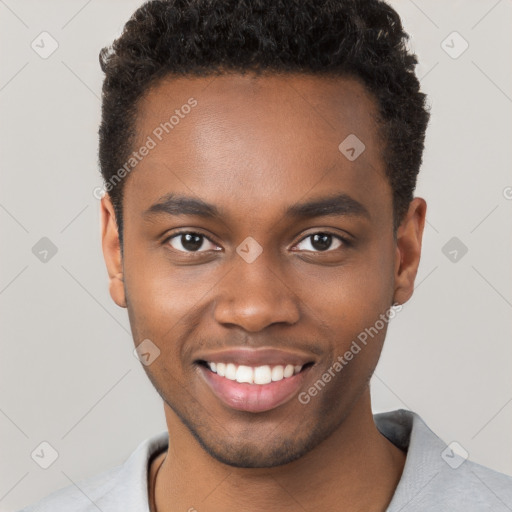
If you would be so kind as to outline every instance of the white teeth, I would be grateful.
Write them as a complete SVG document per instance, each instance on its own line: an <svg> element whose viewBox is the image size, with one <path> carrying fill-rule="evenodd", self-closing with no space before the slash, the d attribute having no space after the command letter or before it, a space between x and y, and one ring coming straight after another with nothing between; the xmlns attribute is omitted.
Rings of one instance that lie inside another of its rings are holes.
<svg viewBox="0 0 512 512"><path fill-rule="evenodd" d="M284 375L284 367L282 366L275 366L274 368L273 366L271 373L271 377L272 381L278 381L283 379Z"/></svg>
<svg viewBox="0 0 512 512"><path fill-rule="evenodd" d="M234 364L230 363L228 363L226 367L225 377L230 380L236 380L236 367Z"/></svg>
<svg viewBox="0 0 512 512"><path fill-rule="evenodd" d="M292 376L294 372L294 366L290 364L284 368L284 377L286 378Z"/></svg>
<svg viewBox="0 0 512 512"><path fill-rule="evenodd" d="M236 376L235 380L240 383L248 383L252 384L254 381L254 371L252 367L247 366L239 365L236 371Z"/></svg>
<svg viewBox="0 0 512 512"><path fill-rule="evenodd" d="M281 365L274 366L266 365L256 367L252 367L244 365L236 365L232 363L222 363L208 362L207 364L211 371L217 373L219 376L242 383L262 385L288 378L298 373L302 370L302 365L293 365L289 364L285 366Z"/></svg>
<svg viewBox="0 0 512 512"><path fill-rule="evenodd" d="M271 375L271 371L270 366L266 365L264 366L256 367L254 370L254 383L259 385L266 384L270 383L272 380Z"/></svg>
<svg viewBox="0 0 512 512"><path fill-rule="evenodd" d="M223 363L217 363L216 366L216 370L217 374L220 376L224 377L225 375L226 365ZM215 364L213 363L209 363L210 367L210 369L212 369L212 371L215 371L212 367L212 364Z"/></svg>

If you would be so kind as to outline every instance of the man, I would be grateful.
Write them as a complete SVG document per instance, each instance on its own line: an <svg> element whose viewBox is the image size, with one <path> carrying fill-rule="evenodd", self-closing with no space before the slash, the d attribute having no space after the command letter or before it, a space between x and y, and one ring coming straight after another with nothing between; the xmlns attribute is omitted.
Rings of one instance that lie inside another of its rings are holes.
<svg viewBox="0 0 512 512"><path fill-rule="evenodd" d="M112 299L128 311L134 341L146 373L163 400L168 431L144 441L122 466L57 492L25 511L270 511L324 510L367 511L512 510L512 479L456 455L410 410L372 415L369 384L382 349L388 322L412 295L419 259L427 203L413 195L429 116L413 70L417 59L405 49L406 35L397 14L383 1L266 1L150 1L135 12L118 41L100 54L105 77L99 154L106 192L101 202L102 240Z"/></svg>

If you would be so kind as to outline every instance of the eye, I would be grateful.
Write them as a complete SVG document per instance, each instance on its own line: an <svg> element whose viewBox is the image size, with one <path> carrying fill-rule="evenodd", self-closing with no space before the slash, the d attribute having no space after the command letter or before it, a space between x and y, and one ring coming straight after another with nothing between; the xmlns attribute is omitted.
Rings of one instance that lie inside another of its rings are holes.
<svg viewBox="0 0 512 512"><path fill-rule="evenodd" d="M336 235L326 232L316 232L318 233L310 234L303 239L295 246L300 250L320 252L325 252L337 249L343 245L349 245L348 241L338 235Z"/></svg>
<svg viewBox="0 0 512 512"><path fill-rule="evenodd" d="M169 244L174 249L181 252L204 252L210 250L219 250L217 246L204 235L199 233L189 232L180 232L166 239L165 242Z"/></svg>

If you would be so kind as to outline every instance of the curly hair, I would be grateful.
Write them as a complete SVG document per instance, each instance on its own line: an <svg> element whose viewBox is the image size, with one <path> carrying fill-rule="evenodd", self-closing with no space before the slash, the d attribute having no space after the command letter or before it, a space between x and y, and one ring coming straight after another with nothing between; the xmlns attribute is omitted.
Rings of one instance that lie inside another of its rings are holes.
<svg viewBox="0 0 512 512"><path fill-rule="evenodd" d="M407 49L408 34L404 31L399 15L382 0L150 0L136 10L112 45L102 49L99 56L101 68L105 74L102 91L102 118L99 130L99 162L103 178L106 184L129 157L135 138L138 103L147 91L166 75L183 76L203 76L228 72L253 72L298 73L352 77L360 80L377 101L379 128L384 145L382 158L393 193L393 214L395 232L412 199L423 154L425 133L429 118L426 100L414 71L418 58ZM122 203L124 182L120 183L110 191L122 248Z"/></svg>

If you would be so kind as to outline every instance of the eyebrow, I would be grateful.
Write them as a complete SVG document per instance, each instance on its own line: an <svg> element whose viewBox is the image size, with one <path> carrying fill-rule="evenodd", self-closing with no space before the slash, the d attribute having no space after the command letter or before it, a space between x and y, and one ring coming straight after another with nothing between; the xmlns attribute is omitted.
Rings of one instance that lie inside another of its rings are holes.
<svg viewBox="0 0 512 512"><path fill-rule="evenodd" d="M288 208L285 215L291 217L302 217L309 218L323 216L360 216L370 218L369 212L363 204L344 193L336 195L314 199L308 202L293 205Z"/></svg>
<svg viewBox="0 0 512 512"><path fill-rule="evenodd" d="M207 218L220 217L220 213L217 207L202 200L185 196L179 196L171 193L162 197L142 214L146 218L162 213L175 216L182 215L193 215Z"/></svg>
<svg viewBox="0 0 512 512"><path fill-rule="evenodd" d="M370 214L365 206L345 193L330 196L317 198L307 202L295 204L288 207L284 214L285 217L307 218L311 218L323 216L357 216L370 218ZM206 202L192 197L175 195L171 193L162 197L142 214L144 218L150 218L157 215L164 214L175 216L184 215L191 215L206 218L221 218L221 213L215 205Z"/></svg>

